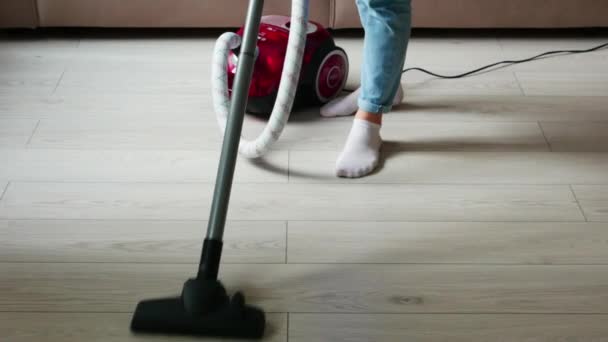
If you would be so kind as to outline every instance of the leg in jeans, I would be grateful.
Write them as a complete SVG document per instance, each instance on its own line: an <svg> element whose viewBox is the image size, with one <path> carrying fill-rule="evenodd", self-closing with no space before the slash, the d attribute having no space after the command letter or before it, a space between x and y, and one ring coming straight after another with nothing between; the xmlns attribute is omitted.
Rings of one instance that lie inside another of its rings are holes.
<svg viewBox="0 0 608 342"><path fill-rule="evenodd" d="M356 0L361 20L365 33L361 79L361 90L358 102L359 108L370 113L386 113L391 109L393 100L399 87L410 33L411 19L410 0Z"/></svg>
<svg viewBox="0 0 608 342"><path fill-rule="evenodd" d="M336 164L336 175L343 177L359 177L369 174L377 166L381 142L380 129L382 114L388 112L392 107L394 99L400 87L401 74L404 64L407 47L410 35L411 19L411 11L410 0L356 0L360 15L361 21L365 31L361 85L357 100L358 110L344 149Z"/></svg>

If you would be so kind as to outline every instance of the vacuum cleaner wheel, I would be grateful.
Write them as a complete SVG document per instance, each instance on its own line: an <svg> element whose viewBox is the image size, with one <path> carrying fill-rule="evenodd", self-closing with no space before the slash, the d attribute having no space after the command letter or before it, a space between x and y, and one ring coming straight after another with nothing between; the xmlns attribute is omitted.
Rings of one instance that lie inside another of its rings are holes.
<svg viewBox="0 0 608 342"><path fill-rule="evenodd" d="M317 101L322 104L326 103L338 95L344 88L348 75L349 69L348 58L344 50L340 47L334 46L322 59L318 68L314 81L314 88Z"/></svg>

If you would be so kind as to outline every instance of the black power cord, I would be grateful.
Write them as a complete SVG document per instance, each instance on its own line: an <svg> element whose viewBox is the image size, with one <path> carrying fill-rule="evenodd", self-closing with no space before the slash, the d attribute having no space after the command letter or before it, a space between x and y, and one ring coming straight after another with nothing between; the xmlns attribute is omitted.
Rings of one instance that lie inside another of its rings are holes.
<svg viewBox="0 0 608 342"><path fill-rule="evenodd" d="M519 60L508 60L502 61L485 66L471 71L456 75L443 75L437 74L422 68L417 67L407 68L402 71L402 75L403 74L410 71L419 71L439 78L446 79L456 79L465 77L479 72L502 64L506 64L510 65L523 63L532 61L546 56L558 54L574 54L587 53L599 50L608 47L608 42L603 44L589 49L579 50L559 50L546 52L533 57L528 58ZM352 90L344 90L348 92L352 92Z"/></svg>

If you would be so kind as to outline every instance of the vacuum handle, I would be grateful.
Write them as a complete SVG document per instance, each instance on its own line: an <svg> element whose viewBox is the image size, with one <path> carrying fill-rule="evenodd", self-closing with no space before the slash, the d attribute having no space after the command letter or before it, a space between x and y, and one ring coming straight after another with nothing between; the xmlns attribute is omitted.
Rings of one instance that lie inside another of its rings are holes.
<svg viewBox="0 0 608 342"><path fill-rule="evenodd" d="M230 112L226 126L216 180L207 232L206 240L222 242L230 196L238 152L242 128L254 66L257 41L264 3L264 0L253 0L249 3L243 37L243 42L239 57L230 107ZM217 269L220 265L204 265L210 261L219 263L219 258L206 258L207 252L203 249L199 270L199 276L207 272L203 270Z"/></svg>

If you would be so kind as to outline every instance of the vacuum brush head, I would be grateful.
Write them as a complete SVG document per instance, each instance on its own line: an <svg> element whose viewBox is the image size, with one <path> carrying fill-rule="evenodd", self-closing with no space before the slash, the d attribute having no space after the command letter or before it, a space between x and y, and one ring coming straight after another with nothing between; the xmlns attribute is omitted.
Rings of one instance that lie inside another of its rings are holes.
<svg viewBox="0 0 608 342"><path fill-rule="evenodd" d="M185 284L181 297L150 300L143 301L138 304L131 323L131 330L135 332L158 334L232 338L258 339L263 337L265 329L265 315L263 311L257 308L246 305L242 293L237 293L230 299L221 283L215 280L190 279Z"/></svg>

